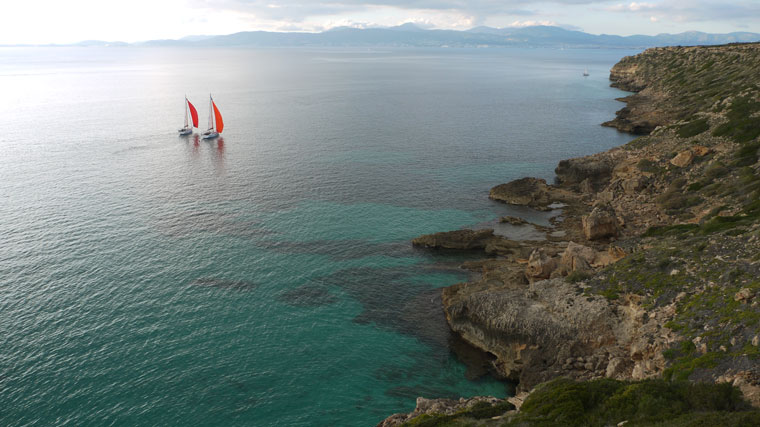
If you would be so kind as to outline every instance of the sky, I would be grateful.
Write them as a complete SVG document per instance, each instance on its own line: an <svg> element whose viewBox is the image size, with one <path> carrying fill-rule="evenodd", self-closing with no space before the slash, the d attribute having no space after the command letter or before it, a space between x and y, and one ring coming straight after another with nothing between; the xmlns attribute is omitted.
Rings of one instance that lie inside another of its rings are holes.
<svg viewBox="0 0 760 427"><path fill-rule="evenodd" d="M2 9L5 18L0 26L0 44L23 44L72 43L85 40L96 40L132 42L159 39L175 39L190 35L214 35L256 30L317 32L340 26L365 27L386 27L412 22L424 28L464 30L481 25L503 28L536 25L553 25L594 34L615 34L619 35L673 33L688 31L723 33L742 31L760 32L760 0L655 0L633 1L607 0L559 0L541 1L519 0L205 0L24 0L3 2Z"/></svg>

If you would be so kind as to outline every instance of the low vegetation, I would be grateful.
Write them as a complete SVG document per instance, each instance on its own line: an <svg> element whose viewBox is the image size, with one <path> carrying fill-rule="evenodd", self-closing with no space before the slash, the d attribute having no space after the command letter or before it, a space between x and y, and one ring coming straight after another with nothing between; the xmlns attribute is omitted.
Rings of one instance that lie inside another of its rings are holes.
<svg viewBox="0 0 760 427"><path fill-rule="evenodd" d="M539 386L525 401L518 415L503 425L514 426L613 426L626 421L626 426L649 425L703 425L707 422L714 426L756 425L760 416L760 410L751 410L737 389L728 384L691 383L680 381L648 380L636 382L625 382L608 379L602 379L585 382L577 382L565 379L557 379Z"/></svg>

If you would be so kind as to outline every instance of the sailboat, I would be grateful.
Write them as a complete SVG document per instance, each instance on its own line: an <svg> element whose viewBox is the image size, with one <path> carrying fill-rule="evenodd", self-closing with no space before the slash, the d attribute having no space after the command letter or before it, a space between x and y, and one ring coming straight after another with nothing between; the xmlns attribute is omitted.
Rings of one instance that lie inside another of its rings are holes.
<svg viewBox="0 0 760 427"><path fill-rule="evenodd" d="M196 109L189 101L185 96L185 116L184 127L178 131L179 135L190 135L193 131L193 127L198 128L198 114ZM192 126L189 126L188 119L188 109L192 118Z"/></svg>
<svg viewBox="0 0 760 427"><path fill-rule="evenodd" d="M220 112L210 94L209 113L209 127L207 131L203 133L203 139L210 139L218 137L223 130L224 126L223 120Z"/></svg>
<svg viewBox="0 0 760 427"><path fill-rule="evenodd" d="M585 77L588 77L589 75L588 69L585 69L583 73L584 78Z"/></svg>

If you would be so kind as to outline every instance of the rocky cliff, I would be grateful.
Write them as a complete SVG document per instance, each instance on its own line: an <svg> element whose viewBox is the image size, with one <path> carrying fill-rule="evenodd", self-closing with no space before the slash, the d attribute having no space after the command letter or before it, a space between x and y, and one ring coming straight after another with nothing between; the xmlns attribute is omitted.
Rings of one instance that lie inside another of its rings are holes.
<svg viewBox="0 0 760 427"><path fill-rule="evenodd" d="M489 232L460 233L465 241L458 247L456 233L422 237L414 242L421 246L487 251L499 257L467 264L463 267L478 273L473 281L443 289L444 309L451 328L469 342L492 356L495 373L518 382L518 391L528 391L543 382L559 377L581 380L603 379L640 380L651 378L729 383L741 389L746 400L760 406L760 136L760 43L711 47L658 48L621 60L611 71L612 85L638 93L621 99L627 104L607 126L643 135L623 147L583 158L559 162L556 186L528 178L495 187L490 194L493 199L546 210L562 202L563 221L556 221L545 242L499 242Z"/></svg>

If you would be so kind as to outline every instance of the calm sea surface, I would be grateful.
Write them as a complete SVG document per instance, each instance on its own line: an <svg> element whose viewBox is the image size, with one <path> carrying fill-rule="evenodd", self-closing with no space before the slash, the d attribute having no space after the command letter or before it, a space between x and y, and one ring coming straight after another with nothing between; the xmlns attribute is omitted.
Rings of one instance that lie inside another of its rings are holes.
<svg viewBox="0 0 760 427"><path fill-rule="evenodd" d="M510 394L509 386L486 377L472 381L453 353L435 289L467 279L456 267L461 258L412 249L409 239L424 233L488 225L503 214L527 214L487 200L489 187L527 175L551 179L557 160L618 146L631 138L599 125L623 105L613 100L624 93L608 87L608 69L630 50L416 49L205 50L144 48L0 48L0 291L0 425L373 425L391 413L412 410L416 396L441 397ZM183 122L184 94L198 107L202 127L207 121L209 91L227 122L222 140L206 141L176 135Z"/></svg>

